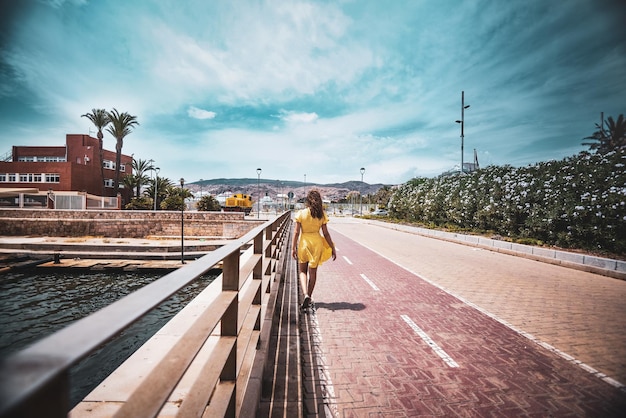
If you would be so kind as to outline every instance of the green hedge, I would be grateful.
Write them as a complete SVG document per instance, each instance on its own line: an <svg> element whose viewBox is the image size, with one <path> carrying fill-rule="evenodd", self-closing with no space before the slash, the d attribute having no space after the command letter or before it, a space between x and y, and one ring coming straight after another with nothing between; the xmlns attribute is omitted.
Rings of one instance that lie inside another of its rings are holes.
<svg viewBox="0 0 626 418"><path fill-rule="evenodd" d="M436 226L453 226L460 229L491 231L496 234L513 238L534 239L565 248L577 248L626 255L626 150L620 150L603 155L584 152L560 161L551 161L520 168L508 166L490 166L467 175L432 178L416 178L399 187L394 193L389 204L391 215L403 220Z"/></svg>

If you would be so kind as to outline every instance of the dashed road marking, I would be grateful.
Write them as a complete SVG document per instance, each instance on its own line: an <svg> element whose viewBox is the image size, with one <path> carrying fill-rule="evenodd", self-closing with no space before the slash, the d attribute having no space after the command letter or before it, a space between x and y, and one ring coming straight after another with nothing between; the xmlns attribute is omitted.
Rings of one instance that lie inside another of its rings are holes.
<svg viewBox="0 0 626 418"><path fill-rule="evenodd" d="M361 277L376 291L380 291L380 290L376 285L375 283L370 280L370 279L365 276L365 274L360 274Z"/></svg>
<svg viewBox="0 0 626 418"><path fill-rule="evenodd" d="M411 318L406 315L401 315L401 317L422 339L422 340L428 344L438 356L442 358L449 367L456 368L460 366L440 347L421 329L418 325L413 322Z"/></svg>
<svg viewBox="0 0 626 418"><path fill-rule="evenodd" d="M343 257L348 264L353 265L353 263L345 256L343 256Z"/></svg>

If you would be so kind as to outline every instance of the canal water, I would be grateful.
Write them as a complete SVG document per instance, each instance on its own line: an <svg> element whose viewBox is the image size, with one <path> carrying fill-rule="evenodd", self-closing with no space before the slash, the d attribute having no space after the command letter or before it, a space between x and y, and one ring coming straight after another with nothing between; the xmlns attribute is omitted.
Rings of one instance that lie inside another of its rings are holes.
<svg viewBox="0 0 626 418"><path fill-rule="evenodd" d="M160 271L138 272L121 272L101 271L75 272L60 269L52 272L30 269L7 273L0 273L0 359L22 349L36 341L114 302L124 296L156 280L167 273ZM219 275L219 271L212 271L197 280L164 302L107 344L72 368L70 372L71 386L71 405L77 404L99 383L115 369Z"/></svg>

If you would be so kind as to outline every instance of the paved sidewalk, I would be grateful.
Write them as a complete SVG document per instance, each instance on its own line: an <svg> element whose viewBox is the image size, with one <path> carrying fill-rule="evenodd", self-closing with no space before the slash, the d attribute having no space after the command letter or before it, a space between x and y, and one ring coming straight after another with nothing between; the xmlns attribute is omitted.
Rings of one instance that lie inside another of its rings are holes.
<svg viewBox="0 0 626 418"><path fill-rule="evenodd" d="M354 219L332 218L329 225L338 249L338 260L321 265L314 297L318 308L315 314L303 315L301 319L319 327L316 339L327 381L325 405L332 415L345 417L378 416L620 416L626 407L626 392L619 382L626 382L626 282L562 267L387 229Z"/></svg>

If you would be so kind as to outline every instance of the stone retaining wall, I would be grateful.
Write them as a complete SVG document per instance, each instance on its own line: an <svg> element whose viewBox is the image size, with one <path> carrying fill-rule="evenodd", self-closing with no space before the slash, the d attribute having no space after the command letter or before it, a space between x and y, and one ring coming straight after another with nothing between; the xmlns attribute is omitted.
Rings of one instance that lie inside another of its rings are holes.
<svg viewBox="0 0 626 418"><path fill-rule="evenodd" d="M121 211L117 210L107 211L48 210L42 209L0 209L0 235L9 236L92 236L118 238L145 238L151 236L181 236L181 211ZM212 237L235 238L240 237L262 222L254 220L246 220L243 213L233 212L184 212L184 235L194 237Z"/></svg>

